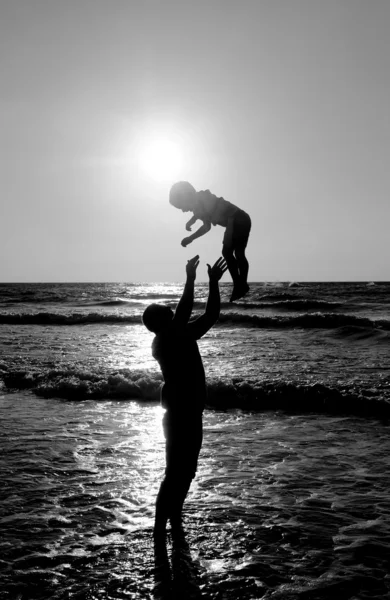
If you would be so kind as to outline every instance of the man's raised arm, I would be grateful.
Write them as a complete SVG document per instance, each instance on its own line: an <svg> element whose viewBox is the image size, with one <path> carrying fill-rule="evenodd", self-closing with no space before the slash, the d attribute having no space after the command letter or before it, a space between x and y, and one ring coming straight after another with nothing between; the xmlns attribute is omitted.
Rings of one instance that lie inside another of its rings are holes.
<svg viewBox="0 0 390 600"><path fill-rule="evenodd" d="M227 268L225 260L221 257L216 262L213 266L207 265L208 269L209 283L209 294L205 311L203 315L188 325L187 330L197 339L203 336L215 323L218 320L220 311L220 300L219 281Z"/></svg>
<svg viewBox="0 0 390 600"><path fill-rule="evenodd" d="M186 281L183 293L179 302L176 308L173 320L174 324L177 325L183 326L187 324L192 312L194 296L194 284L196 277L196 270L199 263L199 254L187 261L186 270Z"/></svg>

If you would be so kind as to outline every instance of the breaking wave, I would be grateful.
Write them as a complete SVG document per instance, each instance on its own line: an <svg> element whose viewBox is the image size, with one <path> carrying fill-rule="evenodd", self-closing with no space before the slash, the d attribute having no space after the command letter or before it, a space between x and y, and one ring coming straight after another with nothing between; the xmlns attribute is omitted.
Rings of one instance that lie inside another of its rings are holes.
<svg viewBox="0 0 390 600"><path fill-rule="evenodd" d="M285 316L281 315L260 315L226 311L221 312L218 323L223 325L242 326L257 328L271 329L278 328L329 329L347 327L359 327L363 328L390 331L390 320L384 319L373 320L371 319L352 315L316 312ZM0 324L23 325L27 324L48 325L75 325L99 323L106 324L114 323L141 324L141 311L137 314L107 314L95 312L66 314L46 312L38 313L6 313L0 314ZM194 318L200 315L194 314Z"/></svg>
<svg viewBox="0 0 390 600"><path fill-rule="evenodd" d="M314 328L324 328L329 329L350 326L355 326L369 328L378 328L386 330L390 330L390 321L385 319L377 320L372 320L368 318L358 317L353 315L326 313L304 313L299 315L289 316L269 316L249 315L238 313L220 313L219 323L227 324L246 325L258 328L293 328L295 327L307 329Z"/></svg>
<svg viewBox="0 0 390 600"><path fill-rule="evenodd" d="M105 300L89 301L81 303L80 302L80 306L122 306L138 304L132 300L129 300L117 298L112 298L114 299Z"/></svg>
<svg viewBox="0 0 390 600"><path fill-rule="evenodd" d="M128 323L141 324L141 315L104 314L95 312L87 313L78 313L66 314L46 312L40 312L38 313L16 313L0 314L0 324L25 325L23 324L50 325L76 325L94 323Z"/></svg>
<svg viewBox="0 0 390 600"><path fill-rule="evenodd" d="M375 388L364 388L356 384L331 387L320 383L301 383L279 380L250 380L223 378L211 378L208 382L208 406L221 409L238 408L253 410L283 410L291 412L323 412L335 414L348 414L390 418L390 400L388 386L382 382ZM39 396L47 398L61 398L70 400L107 399L128 400L159 401L162 378L160 374L141 370L122 369L111 373L96 372L74 368L67 369L31 370L18 370L6 371L1 374L4 384L8 390L29 390Z"/></svg>

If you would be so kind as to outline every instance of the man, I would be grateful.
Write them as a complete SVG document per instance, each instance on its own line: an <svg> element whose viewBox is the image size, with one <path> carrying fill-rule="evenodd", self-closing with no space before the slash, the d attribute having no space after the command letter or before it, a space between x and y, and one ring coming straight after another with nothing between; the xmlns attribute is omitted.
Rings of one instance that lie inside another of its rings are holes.
<svg viewBox="0 0 390 600"><path fill-rule="evenodd" d="M163 428L166 441L166 471L157 497L154 533L155 538L165 535L167 520L170 520L172 528L180 528L182 508L192 480L195 476L199 454L202 443L202 418L206 397L205 373L197 342L215 323L219 317L220 305L219 281L227 268L226 262L220 257L213 266L208 265L209 287L209 296L204 314L193 321L189 322L193 306L194 294L194 286L199 259L198 255L187 262L186 271L187 276L183 294L174 313L170 307L160 304L152 304L145 309L142 319L145 326L156 335L152 343L152 355L158 362L162 371L164 382L161 393L161 404L166 409L163 419Z"/></svg>

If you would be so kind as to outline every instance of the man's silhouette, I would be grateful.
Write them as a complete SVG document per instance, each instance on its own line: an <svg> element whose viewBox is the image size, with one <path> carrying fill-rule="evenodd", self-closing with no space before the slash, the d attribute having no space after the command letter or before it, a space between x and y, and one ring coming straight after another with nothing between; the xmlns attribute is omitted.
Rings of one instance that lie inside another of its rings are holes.
<svg viewBox="0 0 390 600"><path fill-rule="evenodd" d="M166 465L165 476L161 484L156 503L154 537L165 535L167 521L169 518L172 528L181 527L181 516L183 504L197 469L198 457L202 443L202 418L206 397L205 373L197 342L215 323L219 317L220 305L219 281L228 267L222 257L211 268L208 264L209 294L204 314L190 322L194 296L194 284L200 256L196 256L187 262L186 270L187 278L183 293L174 313L170 307L160 304L153 304L147 307L143 315L143 324L156 335L152 343L152 355L160 365L164 380L161 395L162 406L166 409L163 419L163 427L166 444Z"/></svg>

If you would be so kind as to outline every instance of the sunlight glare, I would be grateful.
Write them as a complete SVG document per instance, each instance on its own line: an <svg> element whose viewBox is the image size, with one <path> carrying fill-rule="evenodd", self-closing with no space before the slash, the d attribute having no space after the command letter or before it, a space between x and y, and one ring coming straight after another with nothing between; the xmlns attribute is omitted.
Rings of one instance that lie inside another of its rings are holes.
<svg viewBox="0 0 390 600"><path fill-rule="evenodd" d="M178 178L182 164L182 151L178 143L166 137L158 137L160 138L151 139L145 142L139 150L138 158L140 167L143 173L149 177L157 181L173 181Z"/></svg>

